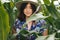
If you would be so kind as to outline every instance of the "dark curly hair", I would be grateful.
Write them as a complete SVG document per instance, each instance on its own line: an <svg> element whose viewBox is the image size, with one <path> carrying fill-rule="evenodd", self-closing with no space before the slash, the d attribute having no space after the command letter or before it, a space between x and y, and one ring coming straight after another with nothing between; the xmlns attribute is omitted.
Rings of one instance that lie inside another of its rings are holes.
<svg viewBox="0 0 60 40"><path fill-rule="evenodd" d="M20 11L18 17L19 20L22 21L26 21L26 18L24 17L26 17L23 11L28 3L22 3L20 7ZM34 4L30 3L34 14L35 10L36 12L36 6Z"/></svg>

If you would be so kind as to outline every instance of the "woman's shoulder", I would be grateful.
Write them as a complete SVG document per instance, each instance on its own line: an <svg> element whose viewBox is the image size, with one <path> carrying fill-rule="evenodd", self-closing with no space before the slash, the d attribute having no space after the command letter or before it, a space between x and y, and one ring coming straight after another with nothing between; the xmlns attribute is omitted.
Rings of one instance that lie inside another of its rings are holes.
<svg viewBox="0 0 60 40"><path fill-rule="evenodd" d="M21 29L21 28L24 23L25 22L22 22L18 19L16 19L14 23L14 26L17 28Z"/></svg>
<svg viewBox="0 0 60 40"><path fill-rule="evenodd" d="M14 23L16 25L21 25L25 23L23 22L22 22L17 18Z"/></svg>
<svg viewBox="0 0 60 40"><path fill-rule="evenodd" d="M41 26L40 27L47 24L45 20L38 20L37 22L37 26Z"/></svg>
<svg viewBox="0 0 60 40"><path fill-rule="evenodd" d="M20 21L17 17L15 20L16 21Z"/></svg>
<svg viewBox="0 0 60 40"><path fill-rule="evenodd" d="M37 22L42 24L46 23L46 22L43 18L42 20L38 20Z"/></svg>
<svg viewBox="0 0 60 40"><path fill-rule="evenodd" d="M42 19L42 20L39 21L43 24L46 24L46 21Z"/></svg>
<svg viewBox="0 0 60 40"><path fill-rule="evenodd" d="M15 24L19 24L20 22L21 21L17 18L15 21Z"/></svg>

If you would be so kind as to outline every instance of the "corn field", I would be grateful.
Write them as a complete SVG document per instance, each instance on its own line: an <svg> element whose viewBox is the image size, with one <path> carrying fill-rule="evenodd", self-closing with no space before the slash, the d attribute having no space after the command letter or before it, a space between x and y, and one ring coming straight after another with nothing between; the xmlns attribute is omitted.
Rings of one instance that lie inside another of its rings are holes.
<svg viewBox="0 0 60 40"><path fill-rule="evenodd" d="M41 8L40 12L37 14L39 15L41 12L44 17L42 18L47 21L46 22L48 23L47 27L48 25L48 36L37 36L39 37L35 39L38 40L60 40L60 12L59 13L58 8L60 10L60 7L57 8L54 4L54 1L56 0L51 0L51 2L48 0L43 0L44 4L42 4L40 0L38 0L39 5L40 3ZM13 0L15 1L11 0L8 2L2 3L1 1L3 0L0 0L0 40L13 40L14 39L14 35L13 37L11 33L12 30L11 30L15 20L17 17L18 13L15 3L19 1L23 1L21 0ZM36 20L40 18L35 17L35 15L34 15L29 19L34 19L32 18L33 16L35 20L36 18ZM31 20L26 21L29 22ZM39 17L40 16L38 16L38 17ZM47 16L49 17L46 17Z"/></svg>

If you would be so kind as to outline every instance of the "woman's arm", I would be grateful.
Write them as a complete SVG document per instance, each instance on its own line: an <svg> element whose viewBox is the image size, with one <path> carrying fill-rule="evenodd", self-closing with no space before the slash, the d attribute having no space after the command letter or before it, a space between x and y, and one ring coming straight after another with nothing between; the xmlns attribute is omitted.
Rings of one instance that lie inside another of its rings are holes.
<svg viewBox="0 0 60 40"><path fill-rule="evenodd" d="M45 20L41 20L40 23L41 21L42 27L46 27L42 30L44 30L42 34L43 36L47 36L48 35L48 31L47 22Z"/></svg>
<svg viewBox="0 0 60 40"><path fill-rule="evenodd" d="M16 19L12 28L12 34L18 33L17 32L17 28L21 27L20 26L19 23L21 22L17 19Z"/></svg>

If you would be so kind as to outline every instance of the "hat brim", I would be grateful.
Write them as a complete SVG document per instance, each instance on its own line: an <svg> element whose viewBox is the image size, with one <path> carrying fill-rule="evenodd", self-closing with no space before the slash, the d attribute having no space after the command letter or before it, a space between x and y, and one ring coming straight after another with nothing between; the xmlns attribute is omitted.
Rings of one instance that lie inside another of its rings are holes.
<svg viewBox="0 0 60 40"><path fill-rule="evenodd" d="M38 4L38 3L30 1L20 1L22 2L18 2L17 1L16 6L19 12L20 7L22 3L31 3L35 5L37 8Z"/></svg>

